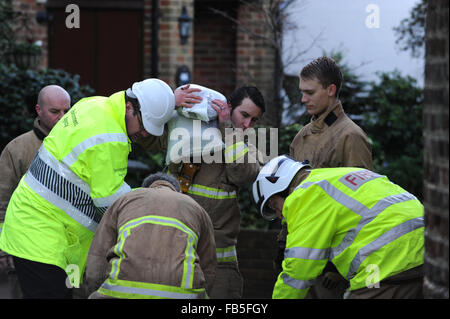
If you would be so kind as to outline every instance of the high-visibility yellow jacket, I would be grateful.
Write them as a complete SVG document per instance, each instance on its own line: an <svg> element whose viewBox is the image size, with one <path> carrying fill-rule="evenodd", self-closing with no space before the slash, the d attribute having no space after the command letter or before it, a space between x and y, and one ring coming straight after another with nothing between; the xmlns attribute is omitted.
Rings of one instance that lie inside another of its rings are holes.
<svg viewBox="0 0 450 319"><path fill-rule="evenodd" d="M424 244L424 213L423 206L416 197L389 181L387 177L359 168L327 168L312 170L309 176L287 197L283 207L283 214L287 222L288 232L283 268L274 287L273 298L303 298L316 277L320 275L328 260L334 264L341 275L350 281L350 291L372 285L386 278L423 264Z"/></svg>
<svg viewBox="0 0 450 319"><path fill-rule="evenodd" d="M132 190L124 181L127 170L128 155L131 149L125 122L125 93L121 91L108 97L91 97L80 100L70 110L54 127L44 141L30 167L14 192L7 210L6 217L0 240L1 249L12 255L29 260L55 265L65 270L69 264L78 266L80 278L85 266L89 246L97 226L105 211L117 198Z"/></svg>

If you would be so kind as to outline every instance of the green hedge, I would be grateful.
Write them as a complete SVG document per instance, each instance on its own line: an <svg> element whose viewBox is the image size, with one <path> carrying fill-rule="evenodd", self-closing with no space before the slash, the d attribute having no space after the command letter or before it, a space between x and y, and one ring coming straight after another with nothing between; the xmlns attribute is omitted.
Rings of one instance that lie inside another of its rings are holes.
<svg viewBox="0 0 450 319"><path fill-rule="evenodd" d="M0 151L4 148L9 141L32 128L34 119L36 115L34 108L36 104L39 91L45 86L51 84L55 84L65 88L71 97L72 105L85 96L93 95L94 91L91 87L85 86L79 84L79 76L70 74L66 71L53 69L44 69L40 71L26 70L22 70L18 68L13 64L8 65L0 64Z"/></svg>

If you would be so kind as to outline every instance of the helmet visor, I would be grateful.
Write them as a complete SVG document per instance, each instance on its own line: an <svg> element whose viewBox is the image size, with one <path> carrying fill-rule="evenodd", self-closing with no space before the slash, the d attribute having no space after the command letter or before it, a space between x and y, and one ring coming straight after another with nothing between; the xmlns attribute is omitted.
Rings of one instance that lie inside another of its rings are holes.
<svg viewBox="0 0 450 319"><path fill-rule="evenodd" d="M263 204L261 211L261 214L263 218L269 221L272 221L276 219L277 217L277 215L275 211L269 207L267 199Z"/></svg>
<svg viewBox="0 0 450 319"><path fill-rule="evenodd" d="M265 220L271 221L277 218L277 215L275 211L271 209L267 203L268 199L262 194L260 187L260 181L256 181L253 185L253 199L257 207L258 211Z"/></svg>

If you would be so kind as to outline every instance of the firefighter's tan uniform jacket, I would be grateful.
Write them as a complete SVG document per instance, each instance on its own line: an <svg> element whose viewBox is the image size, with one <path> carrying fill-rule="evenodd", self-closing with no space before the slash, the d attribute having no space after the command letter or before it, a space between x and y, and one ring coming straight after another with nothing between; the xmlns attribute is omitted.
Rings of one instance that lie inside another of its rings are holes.
<svg viewBox="0 0 450 319"><path fill-rule="evenodd" d="M231 277L222 273L223 266L233 266L238 273L237 264L236 245L239 232L241 215L238 200L239 189L245 185L253 182L256 178L261 166L261 157L258 153L255 146L245 141L244 136L237 134L237 138L224 149L222 163L202 163L194 177L187 193L203 207L211 218L214 228L214 232L217 250L217 257L218 267L216 275L216 284L211 298L236 298L243 292L226 293L235 288L224 287L221 282L232 285L233 280L242 281L240 274L235 272ZM223 137L227 128L231 129L231 121L220 125ZM171 174L178 175L179 166L172 164L169 168ZM216 294L220 290L220 295Z"/></svg>
<svg viewBox="0 0 450 319"><path fill-rule="evenodd" d="M210 290L214 279L216 264L215 247L212 224L209 217L200 205L187 196L177 192L171 184L165 181L156 181L148 188L137 189L121 197L107 210L98 227L89 252L85 276L85 293L93 292L89 298L190 298L188 299L206 297Z"/></svg>
<svg viewBox="0 0 450 319"><path fill-rule="evenodd" d="M298 161L308 160L313 168L344 167L359 167L373 170L371 147L367 137L363 130L357 125L345 114L342 105L338 99L335 104L330 107L322 114L318 117L313 116L310 123L303 127L295 137L290 146L290 155Z"/></svg>
<svg viewBox="0 0 450 319"><path fill-rule="evenodd" d="M34 128L31 130L17 137L7 144L3 150L0 157L0 233L3 224L6 210L10 199L21 178L27 171L41 144L43 139L48 135L48 131L40 125L39 117L34 120Z"/></svg>

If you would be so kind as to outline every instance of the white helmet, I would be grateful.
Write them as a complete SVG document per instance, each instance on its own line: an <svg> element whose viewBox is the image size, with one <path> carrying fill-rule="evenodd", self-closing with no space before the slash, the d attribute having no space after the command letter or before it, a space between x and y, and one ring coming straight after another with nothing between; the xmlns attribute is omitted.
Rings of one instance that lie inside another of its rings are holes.
<svg viewBox="0 0 450 319"><path fill-rule="evenodd" d="M253 198L262 217L269 221L274 220L277 216L275 212L266 205L268 199L272 196L286 190L299 170L305 167L311 168L308 161L300 162L296 161L288 155L282 155L272 159L262 168L253 184Z"/></svg>
<svg viewBox="0 0 450 319"><path fill-rule="evenodd" d="M143 81L134 83L131 88L132 94L127 91L128 96L134 94L138 100L141 108L142 119L145 130L151 134L157 136L163 136L164 126L173 116L175 108L175 97L171 88L164 82L158 79L152 78Z"/></svg>

